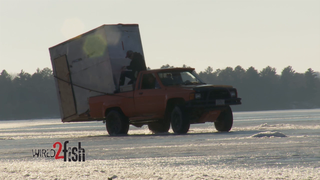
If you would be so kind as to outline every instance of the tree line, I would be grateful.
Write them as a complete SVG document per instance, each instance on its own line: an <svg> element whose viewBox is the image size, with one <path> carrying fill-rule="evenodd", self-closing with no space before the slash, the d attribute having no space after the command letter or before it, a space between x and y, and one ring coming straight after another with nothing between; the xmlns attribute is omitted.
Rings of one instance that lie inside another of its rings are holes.
<svg viewBox="0 0 320 180"><path fill-rule="evenodd" d="M15 76L8 74L6 70L2 70L0 77L0 119L27 119L50 118L56 118L60 116L59 111L58 103L52 70L48 68L41 69L43 70L38 69L32 75L23 71L23 70Z"/></svg>
<svg viewBox="0 0 320 180"><path fill-rule="evenodd" d="M239 66L213 70L210 66L198 73L200 78L206 83L218 85L231 85L238 89L238 96L242 98L242 105L232 106L233 110L238 111L267 110L290 109L313 108L320 108L320 72L314 72L310 67L305 73L296 73L291 66L284 68L279 76L275 69L269 66L259 71L253 67L246 69ZM3 70L0 75L0 119L26 119L49 118L56 118L60 116L56 90L52 70L48 68L38 69L32 75L23 71L23 70L15 76L8 74L6 70ZM174 68L168 64L160 68ZM183 67L187 67L185 64Z"/></svg>

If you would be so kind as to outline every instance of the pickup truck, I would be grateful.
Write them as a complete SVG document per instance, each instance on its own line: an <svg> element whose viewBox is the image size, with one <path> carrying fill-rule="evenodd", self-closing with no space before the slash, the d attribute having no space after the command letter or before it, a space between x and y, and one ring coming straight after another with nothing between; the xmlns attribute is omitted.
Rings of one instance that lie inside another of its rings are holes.
<svg viewBox="0 0 320 180"><path fill-rule="evenodd" d="M173 132L177 134L186 134L191 124L210 122L214 122L216 130L229 132L233 124L233 114L230 105L237 105L241 104L241 98L238 99L237 90L231 86L221 85L212 85L204 83L195 72L193 68L172 68L168 69L161 69L140 71L135 82L122 88L120 92L114 94L94 96L89 98L89 117L95 119L104 119L106 123L106 129L110 135L124 135L128 133L130 124L139 127L146 125L154 133L164 133L169 131L171 125Z"/></svg>

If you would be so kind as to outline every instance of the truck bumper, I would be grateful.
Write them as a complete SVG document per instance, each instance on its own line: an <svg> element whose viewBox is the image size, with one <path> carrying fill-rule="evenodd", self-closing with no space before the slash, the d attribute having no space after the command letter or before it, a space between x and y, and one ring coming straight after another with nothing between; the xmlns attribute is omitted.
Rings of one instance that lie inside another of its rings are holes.
<svg viewBox="0 0 320 180"><path fill-rule="evenodd" d="M190 123L198 123L211 122L215 122L221 111L225 110L231 105L240 105L241 103L241 98L230 98L226 99L206 100L192 100L185 103L185 108L187 115L188 118L189 116Z"/></svg>
<svg viewBox="0 0 320 180"><path fill-rule="evenodd" d="M227 98L229 99L224 99L206 100L193 100L186 102L186 108L218 108L219 110L219 107L234 105L240 105L241 103L241 98Z"/></svg>

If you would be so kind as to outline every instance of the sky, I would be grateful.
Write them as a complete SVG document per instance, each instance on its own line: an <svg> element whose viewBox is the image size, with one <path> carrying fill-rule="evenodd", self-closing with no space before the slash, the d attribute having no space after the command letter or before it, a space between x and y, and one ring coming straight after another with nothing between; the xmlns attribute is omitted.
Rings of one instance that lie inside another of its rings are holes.
<svg viewBox="0 0 320 180"><path fill-rule="evenodd" d="M139 24L140 32L144 54L147 66L153 69L159 68L163 65L182 66L183 64L196 68L197 72L203 71L210 65L214 70L240 66L247 70L251 65L259 71L268 66L275 67L279 75L286 66L291 66L296 72L303 73L310 67L315 71L320 71L320 0L302 0L298 1L290 0L248 0L244 1L238 0L234 1L222 0L195 0L191 1L165 0L160 1L148 0L62 0L0 0L0 72L4 69L10 73L17 73L22 70L32 74L38 68L42 69L46 67L52 68L48 48L95 28L104 24L133 23Z"/></svg>

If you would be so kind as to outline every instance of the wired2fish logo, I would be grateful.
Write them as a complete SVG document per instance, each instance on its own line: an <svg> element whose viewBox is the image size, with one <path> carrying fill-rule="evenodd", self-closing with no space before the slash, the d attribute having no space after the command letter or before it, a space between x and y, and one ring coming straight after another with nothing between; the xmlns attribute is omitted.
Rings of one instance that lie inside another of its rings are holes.
<svg viewBox="0 0 320 180"><path fill-rule="evenodd" d="M42 157L60 159L64 159L65 163L67 161L71 162L72 161L77 161L81 162L82 160L84 163L85 159L85 149L83 148L81 148L81 142L78 142L78 147L67 147L67 145L69 142L70 141L65 141L63 145L59 142L55 142L53 145L53 147L54 149L32 149L32 153L33 157ZM63 156L60 155L61 151L63 152ZM57 152L56 152L55 148L58 148ZM62 149L63 147L63 151Z"/></svg>

